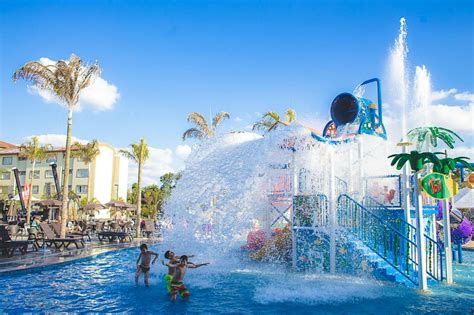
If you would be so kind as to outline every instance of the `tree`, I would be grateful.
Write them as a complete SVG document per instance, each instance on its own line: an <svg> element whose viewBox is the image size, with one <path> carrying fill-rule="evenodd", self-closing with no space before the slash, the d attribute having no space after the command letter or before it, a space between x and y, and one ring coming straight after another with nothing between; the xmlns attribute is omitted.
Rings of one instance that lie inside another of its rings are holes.
<svg viewBox="0 0 474 315"><path fill-rule="evenodd" d="M171 194L171 190L176 186L177 181L181 178L181 174L177 172L177 174L169 172L165 174L160 177L160 181L162 184L160 189L162 190L166 197L167 197Z"/></svg>
<svg viewBox="0 0 474 315"><path fill-rule="evenodd" d="M151 185L144 188L142 193L143 207L144 207L143 211L143 215L150 219L151 218L156 218L157 213L160 208L161 210L163 195L162 191L159 186L155 185Z"/></svg>
<svg viewBox="0 0 474 315"><path fill-rule="evenodd" d="M216 128L221 124L224 119L230 119L230 114L226 112L220 112L215 115L212 121L212 125L210 127L203 115L197 112L191 112L188 116L187 121L192 123L196 126L189 129L184 132L182 137L184 141L188 138L194 138L200 140L213 137L215 134Z"/></svg>
<svg viewBox="0 0 474 315"><path fill-rule="evenodd" d="M438 140L440 140L446 144L446 145L453 150L456 138L463 142L462 138L454 132L448 129L440 127L419 127L413 129L409 131L407 135L410 140L414 140L416 137L417 148L420 149L429 139L430 143L433 147L437 147L438 143Z"/></svg>
<svg viewBox="0 0 474 315"><path fill-rule="evenodd" d="M287 126L296 120L296 111L289 107L285 113L285 119L287 120L283 121L278 113L273 111L266 112L262 117L262 119L253 125L253 130L261 130L269 132L275 129L280 124Z"/></svg>
<svg viewBox="0 0 474 315"><path fill-rule="evenodd" d="M72 116L73 110L79 102L80 94L86 87L90 85L93 81L100 73L100 68L98 64L84 64L81 59L73 54L67 61L61 60L48 65L35 61L28 62L16 71L12 77L15 82L19 79L24 79L33 83L38 89L50 92L66 105L68 110L66 148L63 182L61 220L61 232L60 237L64 238L66 233L68 197L69 168L71 152L72 120Z"/></svg>
<svg viewBox="0 0 474 315"><path fill-rule="evenodd" d="M46 159L48 152L54 148L50 144L40 145L37 136L32 136L31 140L21 145L20 148L19 156L28 160L32 162L32 166L30 182L31 188L35 177L35 170L36 162ZM31 207L32 189L29 189L29 193L27 209L27 216L26 220L27 224L30 224L31 216Z"/></svg>
<svg viewBox="0 0 474 315"><path fill-rule="evenodd" d="M73 147L77 149L72 152L72 156L76 158L80 158L88 167L88 187L91 187L90 174L90 163L92 163L96 157L100 154L99 144L98 140L92 140L92 141L86 144L85 145L78 142L74 142Z"/></svg>
<svg viewBox="0 0 474 315"><path fill-rule="evenodd" d="M127 158L133 161L138 164L138 178L137 191L138 195L137 200L137 232L136 236L140 237L141 233L140 229L141 213L141 196L142 174L143 166L149 156L149 151L148 146L142 137L139 142L135 144L130 144L129 149L127 150L120 150L121 153Z"/></svg>

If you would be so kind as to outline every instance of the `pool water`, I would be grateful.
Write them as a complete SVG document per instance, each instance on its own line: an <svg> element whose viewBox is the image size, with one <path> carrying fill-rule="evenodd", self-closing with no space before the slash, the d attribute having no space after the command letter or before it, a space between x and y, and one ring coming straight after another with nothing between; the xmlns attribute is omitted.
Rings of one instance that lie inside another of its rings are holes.
<svg viewBox="0 0 474 315"><path fill-rule="evenodd" d="M210 266L189 270L184 281L191 293L191 300L170 302L166 293L164 278L166 268L158 261L152 268L149 288L144 287L143 277L137 287L134 282L135 261L139 253L138 249L134 248L100 255L94 258L84 259L72 263L15 273L3 274L0 279L0 309L1 313L40 312L135 312L184 313L319 313L353 314L357 313L388 314L411 313L442 313L471 314L474 304L474 252L465 252L465 264L456 265L455 286L438 285L428 294L420 294L415 290L392 284L369 279L313 274L292 273L278 267L253 263L239 259L242 263L229 262L224 263L212 258ZM156 245L151 249L163 253L166 245ZM208 260L198 255L192 260L199 262Z"/></svg>

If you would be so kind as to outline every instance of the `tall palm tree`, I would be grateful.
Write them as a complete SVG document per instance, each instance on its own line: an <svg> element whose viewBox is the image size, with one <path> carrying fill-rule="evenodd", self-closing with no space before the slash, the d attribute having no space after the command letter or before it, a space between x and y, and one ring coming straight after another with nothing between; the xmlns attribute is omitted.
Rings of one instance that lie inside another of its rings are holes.
<svg viewBox="0 0 474 315"><path fill-rule="evenodd" d="M214 136L217 127L221 124L224 119L229 119L231 115L227 112L220 112L216 114L212 120L212 124L210 127L207 121L201 113L195 112L191 112L188 116L187 121L192 123L196 126L189 129L184 132L182 138L184 140L188 138L193 138L201 140L206 138L210 138Z"/></svg>
<svg viewBox="0 0 474 315"><path fill-rule="evenodd" d="M428 140L432 146L436 148L438 144L438 140L440 140L446 144L449 148L453 149L456 138L463 142L462 138L450 129L439 127L419 127L413 129L409 131L407 135L410 140L414 140L416 137L417 148L420 149Z"/></svg>
<svg viewBox="0 0 474 315"><path fill-rule="evenodd" d="M40 145L37 136L33 136L29 141L21 145L20 148L19 156L28 160L32 162L32 166L30 182L31 188L35 177L35 170L36 162L46 159L48 152L54 148L50 144ZM32 189L29 189L28 203L27 208L27 219L26 217L27 224L30 224L31 214L31 207Z"/></svg>
<svg viewBox="0 0 474 315"><path fill-rule="evenodd" d="M133 161L138 164L138 180L137 189L138 193L137 198L137 219L136 236L140 237L141 233L140 229L141 215L141 196L142 174L143 166L149 156L149 150L148 146L142 137L139 142L134 144L130 144L128 150L120 150L121 153L127 158Z"/></svg>
<svg viewBox="0 0 474 315"><path fill-rule="evenodd" d="M86 144L85 145L78 142L74 142L73 147L77 149L72 152L72 156L76 158L79 158L87 165L88 169L88 187L91 187L90 174L90 165L94 160L100 153L99 144L98 140L95 140L95 139L90 142Z"/></svg>
<svg viewBox="0 0 474 315"><path fill-rule="evenodd" d="M71 152L72 116L73 110L79 102L80 94L85 88L91 84L96 77L100 75L100 68L98 64L84 64L81 59L73 54L68 60L60 60L52 64L46 65L37 61L32 61L27 63L17 70L13 75L13 80L24 79L31 82L38 88L49 92L54 95L67 106L68 112L67 126L66 147L62 195L63 197L61 213L61 237L64 239L66 232L68 197L69 168Z"/></svg>
<svg viewBox="0 0 474 315"><path fill-rule="evenodd" d="M280 124L287 126L296 120L296 112L293 108L288 108L284 115L287 120L283 120L277 112L271 111L267 112L263 115L261 120L257 122L253 125L253 130L263 130L268 132L273 130Z"/></svg>

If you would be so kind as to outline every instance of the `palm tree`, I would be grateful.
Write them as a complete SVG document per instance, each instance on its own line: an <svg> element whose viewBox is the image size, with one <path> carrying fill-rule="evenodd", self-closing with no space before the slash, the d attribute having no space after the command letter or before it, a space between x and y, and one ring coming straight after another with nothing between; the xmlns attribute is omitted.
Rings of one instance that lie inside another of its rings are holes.
<svg viewBox="0 0 474 315"><path fill-rule="evenodd" d="M262 117L262 119L253 125L253 130L263 130L268 132L273 130L280 124L287 126L296 120L296 111L289 107L285 113L285 118L287 120L283 121L278 113L273 111L266 112Z"/></svg>
<svg viewBox="0 0 474 315"><path fill-rule="evenodd" d="M67 61L61 60L49 65L43 64L37 61L32 61L25 64L14 73L13 78L15 82L19 79L24 79L33 83L36 88L50 92L66 105L68 110L66 146L62 196L63 196L61 215L61 233L60 237L64 238L66 233L68 197L69 167L71 151L72 117L73 110L79 102L80 94L86 87L90 85L93 81L100 73L100 68L98 64L84 64L81 59L73 54Z"/></svg>
<svg viewBox="0 0 474 315"><path fill-rule="evenodd" d="M127 158L133 161L138 164L138 179L137 190L138 194L137 199L137 223L136 236L140 237L141 233L140 229L141 213L141 196L142 174L143 166L149 156L149 151L148 146L142 137L138 143L134 144L130 144L129 149L127 150L120 150L121 153Z"/></svg>
<svg viewBox="0 0 474 315"><path fill-rule="evenodd" d="M35 170L36 162L46 159L48 152L54 148L50 144L40 145L37 136L32 136L31 140L21 145L20 148L19 156L28 160L32 162L32 166L30 182L31 188L35 177ZM29 189L29 193L27 209L27 219L26 217L27 224L30 224L31 214L31 207L32 189Z"/></svg>
<svg viewBox="0 0 474 315"><path fill-rule="evenodd" d="M413 129L409 131L407 135L410 140L414 140L416 137L417 148L420 149L425 142L430 141L430 143L433 147L437 147L438 143L438 139L445 143L449 148L453 149L457 137L463 143L463 139L453 131L446 128L438 127L419 127Z"/></svg>
<svg viewBox="0 0 474 315"><path fill-rule="evenodd" d="M94 160L100 153L99 144L98 140L92 140L92 141L84 145L78 142L76 142L72 145L77 149L72 152L72 156L76 158L79 158L87 165L88 169L88 186L91 187L90 176L90 165Z"/></svg>
<svg viewBox="0 0 474 315"><path fill-rule="evenodd" d="M190 138L194 138L200 140L213 137L215 134L216 128L221 124L224 119L229 119L231 115L227 112L220 112L216 114L212 120L212 124L210 127L203 115L197 112L191 112L188 116L187 121L193 123L196 127L191 128L185 131L182 136L183 140Z"/></svg>

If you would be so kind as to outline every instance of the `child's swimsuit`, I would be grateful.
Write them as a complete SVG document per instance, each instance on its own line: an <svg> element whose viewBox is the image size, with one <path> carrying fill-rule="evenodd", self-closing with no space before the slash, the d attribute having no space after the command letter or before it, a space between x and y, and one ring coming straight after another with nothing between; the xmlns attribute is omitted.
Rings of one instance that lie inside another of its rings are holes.
<svg viewBox="0 0 474 315"><path fill-rule="evenodd" d="M185 285L181 282L172 282L171 285L171 295L175 295L179 293L178 292L180 293L181 297L189 297L190 295L190 294Z"/></svg>
<svg viewBox="0 0 474 315"><path fill-rule="evenodd" d="M173 277L171 275L167 274L165 276L165 281L168 294L169 293L171 293L171 282Z"/></svg>
<svg viewBox="0 0 474 315"><path fill-rule="evenodd" d="M150 271L150 267L145 267L141 265L140 264L140 269L145 273Z"/></svg>

